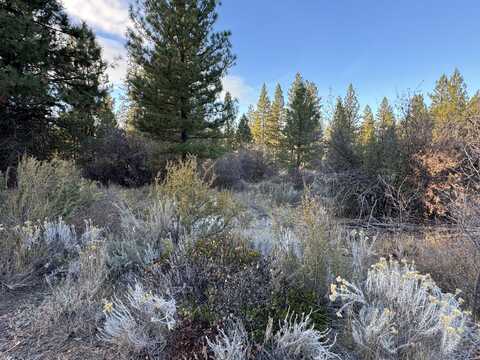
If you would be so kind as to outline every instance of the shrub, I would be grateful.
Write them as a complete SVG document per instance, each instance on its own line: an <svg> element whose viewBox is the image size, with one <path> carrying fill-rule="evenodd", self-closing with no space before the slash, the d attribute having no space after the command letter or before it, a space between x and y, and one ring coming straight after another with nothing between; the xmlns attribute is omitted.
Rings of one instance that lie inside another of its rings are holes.
<svg viewBox="0 0 480 360"><path fill-rule="evenodd" d="M245 360L249 358L250 346L247 333L242 323L238 321L231 321L226 330L220 329L219 332L214 341L210 341L207 337L207 343L215 360Z"/></svg>
<svg viewBox="0 0 480 360"><path fill-rule="evenodd" d="M111 128L102 137L94 138L84 146L82 154L79 160L84 176L89 179L100 182L105 185L112 183L130 187L135 186L141 186L151 182L154 178L156 174L150 166L150 156L149 149L144 141L134 136L128 136L124 130L116 128Z"/></svg>
<svg viewBox="0 0 480 360"><path fill-rule="evenodd" d="M352 335L358 351L365 359L423 359L452 358L460 349L464 337L470 330L468 313L461 310L462 299L455 295L442 292L429 276L419 274L412 265L405 262L400 263L394 260L382 259L368 271L367 279L359 287L339 277L332 286L330 298L334 301L338 298L344 303L337 314L341 317L346 311L350 320Z"/></svg>
<svg viewBox="0 0 480 360"><path fill-rule="evenodd" d="M302 273L307 286L315 290L320 296L328 292L328 285L335 275L332 274L341 274L345 273L347 266L341 241L341 229L336 226L326 209L323 207L318 199L312 196L307 191L304 195L301 205L298 209L298 220L296 232L301 245L302 251L301 263L302 265Z"/></svg>
<svg viewBox="0 0 480 360"><path fill-rule="evenodd" d="M297 317L292 314L287 316L281 324L279 329L274 335L273 330L273 320L270 319L263 344L259 344L251 345L244 327L240 320L229 324L226 331L220 330L219 334L214 341L207 341L215 360L246 360L250 358L258 359L293 360L317 360L340 359L331 349L334 343L328 341L327 338L329 331L323 332L317 331L311 326L309 316L305 316Z"/></svg>
<svg viewBox="0 0 480 360"><path fill-rule="evenodd" d="M125 204L118 205L120 216L120 232L116 238L109 242L109 259L110 265L115 272L120 273L130 269L144 269L159 259L163 256L167 256L172 247L172 241L178 241L181 232L180 225L177 221L174 204L167 199L162 200L154 198L147 203L142 210L135 211Z"/></svg>
<svg viewBox="0 0 480 360"><path fill-rule="evenodd" d="M267 330L265 342L271 344L263 350L274 359L297 360L317 360L340 359L336 354L330 351L335 342L328 341L329 330L322 332L315 329L311 324L309 315L299 317L292 314L286 316L277 333L272 334L272 325Z"/></svg>
<svg viewBox="0 0 480 360"><path fill-rule="evenodd" d="M79 172L71 162L55 159L49 162L41 162L33 158L23 157L18 166L16 173L17 177L16 188L7 191L5 204L1 209L0 217L3 217L6 224L22 224L28 221L34 222L38 220L53 219L61 217L68 221L74 217L78 211L92 204L99 194L94 184L82 179Z"/></svg>
<svg viewBox="0 0 480 360"><path fill-rule="evenodd" d="M78 313L78 308L87 303L91 303L98 293L107 277L108 273L106 264L107 260L107 255L104 242L94 241L83 247L79 254L78 260L73 261L69 268L66 278L53 288L51 298L46 302L51 302L52 306L48 312L52 317L58 320L62 314L73 314Z"/></svg>
<svg viewBox="0 0 480 360"><path fill-rule="evenodd" d="M33 223L28 221L21 225L5 229L0 234L4 235L4 240L0 244L0 266L3 274L12 274L32 271L51 272L77 255L80 246L88 241L97 241L100 236L100 230L95 227L89 222L86 223L85 233L81 235L78 234L73 226L66 224L61 217L57 220L53 221L45 221L42 223L38 221Z"/></svg>
<svg viewBox="0 0 480 360"><path fill-rule="evenodd" d="M289 205L296 205L300 203L302 199L302 193L294 188L293 184L284 181L277 183L266 181L260 183L257 188L260 193L264 195L273 202L276 206Z"/></svg>
<svg viewBox="0 0 480 360"><path fill-rule="evenodd" d="M130 287L124 300L116 298L111 302L105 302L104 307L106 318L104 326L101 330L101 340L114 344L122 350L132 351L138 353L144 352L149 353L161 351L165 348L169 332L176 326L176 304L174 299L167 299L163 297L155 295L151 292L145 290L140 282L136 282L134 286Z"/></svg>
<svg viewBox="0 0 480 360"><path fill-rule="evenodd" d="M271 177L275 174L275 171L269 166L265 157L260 151L242 150L234 153L229 153L214 162L213 169L215 176L212 183L213 186L223 188L232 188L238 190L242 190L244 186L244 182L256 182Z"/></svg>
<svg viewBox="0 0 480 360"><path fill-rule="evenodd" d="M199 237L216 235L221 233L230 231L236 223L242 210L239 205L234 200L230 193L226 191L222 191L218 192L210 188L211 183L200 176L197 170L197 162L195 158L191 157L186 160L178 163L169 163L167 166L167 174L165 180L155 187L156 195L160 197L165 197L170 199L175 203L176 214L177 218L188 233L194 233Z"/></svg>

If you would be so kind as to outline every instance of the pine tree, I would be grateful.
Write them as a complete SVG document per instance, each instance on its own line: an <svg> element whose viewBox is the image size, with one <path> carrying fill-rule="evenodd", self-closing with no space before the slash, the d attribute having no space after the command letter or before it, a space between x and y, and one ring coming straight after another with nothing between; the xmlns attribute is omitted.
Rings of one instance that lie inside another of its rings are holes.
<svg viewBox="0 0 480 360"><path fill-rule="evenodd" d="M434 131L437 138L445 131L448 131L451 126L457 124L461 124L465 118L465 112L468 102L468 96L464 80L457 68L449 79L446 75L442 75L438 81L432 94L430 94L431 102L430 111L434 120L435 127Z"/></svg>
<svg viewBox="0 0 480 360"><path fill-rule="evenodd" d="M0 170L10 165L14 165L20 155L26 153L45 160L54 152L72 154L86 138L95 135L95 113L103 103L106 93L104 72L107 66L101 59L101 50L92 31L84 24L72 25L58 0L13 0L0 2L0 67Z"/></svg>
<svg viewBox="0 0 480 360"><path fill-rule="evenodd" d="M250 143L252 140L252 136L249 124L249 120L247 116L244 113L240 119L236 133L236 144L239 146Z"/></svg>
<svg viewBox="0 0 480 360"><path fill-rule="evenodd" d="M360 108L359 102L355 91L352 84L350 84L347 89L346 95L343 101L343 105L345 113L346 118L350 128L354 136L355 136L358 128L358 124L360 116L359 114Z"/></svg>
<svg viewBox="0 0 480 360"><path fill-rule="evenodd" d="M117 128L118 126L117 120L114 111L114 99L108 95L103 103L100 107L96 115L96 135L101 136L106 133L113 129Z"/></svg>
<svg viewBox="0 0 480 360"><path fill-rule="evenodd" d="M191 140L218 137L220 128L224 119L223 112L224 107L217 101L218 95L222 90L221 80L236 59L231 51L230 31L216 32L215 27L218 17L216 10L219 1L213 0L139 0L136 7L131 9L131 18L135 29L129 29L127 47L131 64L127 79L129 95L137 110L134 116L133 123L138 130L159 139L179 144L188 149L187 143Z"/></svg>
<svg viewBox="0 0 480 360"><path fill-rule="evenodd" d="M399 159L399 149L397 140L396 129L395 116L386 96L382 101L378 110L376 119L377 127L378 151L379 167L382 174L392 178L396 174L397 163Z"/></svg>
<svg viewBox="0 0 480 360"><path fill-rule="evenodd" d="M406 112L400 124L400 131L402 147L402 151L408 159L415 154L425 151L432 141L433 121L431 115L428 110L422 95L413 95L408 102Z"/></svg>
<svg viewBox="0 0 480 360"><path fill-rule="evenodd" d="M358 159L355 150L355 136L351 121L351 112L347 112L343 104L342 99L338 98L337 101L334 114L330 126L330 130L329 139L327 145L327 163L329 167L336 171L343 171L351 169L358 165Z"/></svg>
<svg viewBox="0 0 480 360"><path fill-rule="evenodd" d="M364 110L363 115L363 121L360 128L358 140L359 147L363 168L369 173L374 173L376 168L378 164L378 160L376 155L376 151L377 141L375 131L376 126L374 116L370 106L367 105Z"/></svg>
<svg viewBox="0 0 480 360"><path fill-rule="evenodd" d="M228 92L226 92L224 100L224 126L223 124L224 131L224 135L226 143L226 147L232 151L235 140L235 122L237 117L238 111L238 104L237 106L238 101L232 98L231 94Z"/></svg>
<svg viewBox="0 0 480 360"><path fill-rule="evenodd" d="M297 74L295 79L289 92L289 101L286 113L286 123L283 132L284 135L283 148L288 157L287 161L288 165L297 168L308 165L312 159L318 152L318 143L320 136L320 107L319 100L316 88L312 83L305 82L300 74Z"/></svg>
<svg viewBox="0 0 480 360"><path fill-rule="evenodd" d="M278 153L282 139L282 132L281 134L282 123L284 120L284 112L285 114L283 92L279 84L278 84L275 91L275 95L274 100L271 106L271 110L265 124L265 143L267 150L272 156L274 161L276 161Z"/></svg>
<svg viewBox="0 0 480 360"><path fill-rule="evenodd" d="M253 115L253 121L251 129L254 142L261 146L266 146L267 139L266 130L266 126L271 110L271 103L268 94L267 89L265 83L262 87L256 109Z"/></svg>

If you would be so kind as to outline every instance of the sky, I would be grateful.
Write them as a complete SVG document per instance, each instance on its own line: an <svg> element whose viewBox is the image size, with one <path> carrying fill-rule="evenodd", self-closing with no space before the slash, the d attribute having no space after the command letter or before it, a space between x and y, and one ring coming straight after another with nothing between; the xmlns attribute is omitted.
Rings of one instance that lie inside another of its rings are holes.
<svg viewBox="0 0 480 360"><path fill-rule="evenodd" d="M336 96L343 96L349 83L355 87L362 107L368 104L375 109L386 95L393 103L406 92L421 92L429 94L442 73L451 74L456 67L463 74L471 94L480 89L480 0L223 0L216 29L232 31L233 50L239 59L223 81L225 90L230 91L239 101L240 111L245 112L250 104L256 103L261 86L265 82L272 98L275 85L279 82L286 96L296 73L300 72L306 80L315 81L327 112ZM125 31L130 24L128 13L129 0L62 0L67 13L77 20L86 21L95 31L104 50L104 58L117 66L108 70L114 87L114 95L118 98L122 92L122 80L126 72Z"/></svg>

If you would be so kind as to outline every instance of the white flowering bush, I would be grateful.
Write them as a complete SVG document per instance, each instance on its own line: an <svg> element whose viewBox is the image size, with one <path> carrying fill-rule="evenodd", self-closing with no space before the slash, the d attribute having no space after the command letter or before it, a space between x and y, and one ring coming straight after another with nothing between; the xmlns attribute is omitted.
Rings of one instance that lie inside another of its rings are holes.
<svg viewBox="0 0 480 360"><path fill-rule="evenodd" d="M167 342L168 333L173 330L176 324L176 317L177 311L175 299L168 299L155 295L150 291L146 291L140 282L136 282L134 286L130 287L124 300L116 298L113 302L105 301L104 306L104 311L106 319L100 336L102 340L116 345L120 348L138 353L163 350Z"/></svg>
<svg viewBox="0 0 480 360"><path fill-rule="evenodd" d="M213 342L209 340L207 342L215 360L246 360L253 357L259 360L264 359L287 360L321 360L340 359L340 357L332 351L335 341L329 341L328 336L330 331L318 331L311 324L310 315L303 315L299 317L289 313L282 322L278 331L273 334L273 320L270 318L265 334L265 338L263 344L252 345L249 341L248 336L241 322L239 321L230 324L226 331L220 330L219 334Z"/></svg>
<svg viewBox="0 0 480 360"><path fill-rule="evenodd" d="M358 286L339 277L331 287L330 299L335 302L338 298L342 305L337 314L341 318L345 313L350 320L352 336L359 352L367 359L443 359L453 355L460 349L464 335L469 331L469 313L461 310L463 301L459 294L443 293L428 274L423 275L416 271L412 264L382 258L379 262L371 266L365 281Z"/></svg>

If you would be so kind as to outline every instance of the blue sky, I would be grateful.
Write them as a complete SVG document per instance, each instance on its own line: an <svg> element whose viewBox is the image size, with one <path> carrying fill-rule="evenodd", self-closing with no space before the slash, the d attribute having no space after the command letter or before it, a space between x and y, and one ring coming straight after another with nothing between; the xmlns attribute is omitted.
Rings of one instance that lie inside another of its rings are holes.
<svg viewBox="0 0 480 360"><path fill-rule="evenodd" d="M296 72L301 72L305 78L315 82L325 104L330 96L343 95L349 83L354 83L362 105L370 104L375 109L385 95L393 101L408 90L428 93L433 87L436 79L443 73L451 73L457 66L465 78L471 94L480 88L480 0L306 0L224 0L219 10L220 16L218 28L231 30L234 50L238 57L237 64L230 72L224 83L226 88L239 98L242 112L246 110L249 104L255 102L261 85L265 82L272 93L277 81L281 84L286 94ZM118 88L125 70L125 57L122 37L128 22L127 9L129 0L64 0L65 8L73 17L85 20L98 32L100 42L104 47L106 60L112 60L118 55L123 55L123 60L117 61L118 67L111 71L111 78Z"/></svg>

